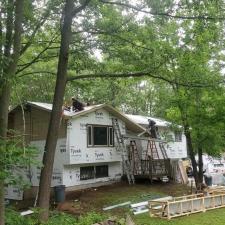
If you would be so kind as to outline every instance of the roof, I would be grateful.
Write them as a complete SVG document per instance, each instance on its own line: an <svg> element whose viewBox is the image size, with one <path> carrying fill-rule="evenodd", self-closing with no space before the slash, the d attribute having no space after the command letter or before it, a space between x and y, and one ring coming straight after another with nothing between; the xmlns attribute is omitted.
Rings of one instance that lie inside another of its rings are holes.
<svg viewBox="0 0 225 225"><path fill-rule="evenodd" d="M128 130L136 132L141 132L139 133L146 131L145 129L134 121L118 110L111 106L106 104L100 104L98 105L86 106L85 105L84 110L76 112L72 111L64 110L63 115L67 118L73 118L81 116L95 111L100 109L104 109L114 116L120 119L125 123ZM52 108L52 104L39 102L30 102L30 101L26 103L26 104L45 111L51 112ZM20 107L20 105L18 105L9 112L15 111L14 110L18 107Z"/></svg>
<svg viewBox="0 0 225 225"><path fill-rule="evenodd" d="M76 112L72 111L64 110L63 115L67 117L72 117L80 115L82 112L82 116L85 113L89 112L91 110L95 109L95 110L100 107L100 108L105 104L100 104L98 105L86 106L85 105L84 110ZM36 102L27 102L27 104L35 107L41 109L51 112L52 108L52 104L48 103Z"/></svg>
<svg viewBox="0 0 225 225"><path fill-rule="evenodd" d="M147 121L150 119L156 122L156 126L161 127L167 127L171 125L171 123L165 120L157 118L147 116L137 115L126 114L127 117L136 123L139 124L148 126L149 122Z"/></svg>

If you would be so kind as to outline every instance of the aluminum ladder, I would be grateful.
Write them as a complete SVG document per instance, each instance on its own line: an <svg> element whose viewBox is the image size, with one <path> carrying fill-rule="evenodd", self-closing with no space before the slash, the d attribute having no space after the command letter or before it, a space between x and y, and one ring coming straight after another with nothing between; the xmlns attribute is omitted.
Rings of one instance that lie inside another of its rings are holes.
<svg viewBox="0 0 225 225"><path fill-rule="evenodd" d="M112 124L114 131L114 132L118 146L119 150L122 152L122 157L123 167L128 180L129 185L130 184L134 184L135 182L134 174L133 174L130 162L128 158L128 154L125 143L124 144L124 139L121 133L120 126L119 128L118 120L116 118L112 118Z"/></svg>

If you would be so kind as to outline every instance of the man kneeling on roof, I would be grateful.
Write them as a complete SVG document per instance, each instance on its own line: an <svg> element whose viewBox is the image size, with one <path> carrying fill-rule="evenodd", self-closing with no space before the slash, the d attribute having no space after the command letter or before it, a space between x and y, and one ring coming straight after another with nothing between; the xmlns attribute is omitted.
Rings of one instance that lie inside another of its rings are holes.
<svg viewBox="0 0 225 225"><path fill-rule="evenodd" d="M83 103L82 103L75 98L73 96L72 101L72 110L75 111L75 112L84 110L84 106Z"/></svg>

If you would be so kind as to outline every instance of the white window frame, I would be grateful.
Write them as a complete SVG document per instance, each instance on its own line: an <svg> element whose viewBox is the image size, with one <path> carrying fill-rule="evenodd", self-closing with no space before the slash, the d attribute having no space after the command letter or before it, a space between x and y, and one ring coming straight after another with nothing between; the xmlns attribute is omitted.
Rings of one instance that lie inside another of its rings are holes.
<svg viewBox="0 0 225 225"><path fill-rule="evenodd" d="M91 124L87 124L87 147L114 147L114 134L113 127L109 125L105 125ZM94 145L94 127L106 127L107 129L107 145ZM112 130L112 139L110 142L110 130ZM89 136L90 134L91 132L91 137ZM90 142L91 140L91 144Z"/></svg>

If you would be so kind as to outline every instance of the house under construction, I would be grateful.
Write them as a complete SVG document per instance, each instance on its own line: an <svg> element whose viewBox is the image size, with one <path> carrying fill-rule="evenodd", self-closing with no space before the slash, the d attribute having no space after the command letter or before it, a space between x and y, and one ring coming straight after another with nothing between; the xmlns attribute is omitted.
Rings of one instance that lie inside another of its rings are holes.
<svg viewBox="0 0 225 225"><path fill-rule="evenodd" d="M51 186L65 185L67 190L71 190L102 185L120 180L122 175L126 174L130 184L134 183L136 177L145 177L151 180L165 176L170 176L171 172L171 162L176 161L180 158L186 157L186 142L181 151L179 147L182 142L175 142L174 147L171 147L173 143L166 143L161 140L150 138L150 134L143 125L134 121L133 119L110 106L105 104L88 106L79 111L72 111L64 110L62 117L58 140L57 143L52 176ZM9 129L13 129L24 134L24 126L25 130L26 143L36 147L40 152L37 160L42 161L43 154L48 128L52 106L51 104L36 102L27 102L21 111L21 106L17 106L9 112ZM39 184L40 174L40 168L36 166L31 166L28 171L24 171L24 179L29 178L32 189L29 193L37 193L37 188ZM23 192L16 187L9 186L6 190L6 198L13 199L23 199Z"/></svg>

